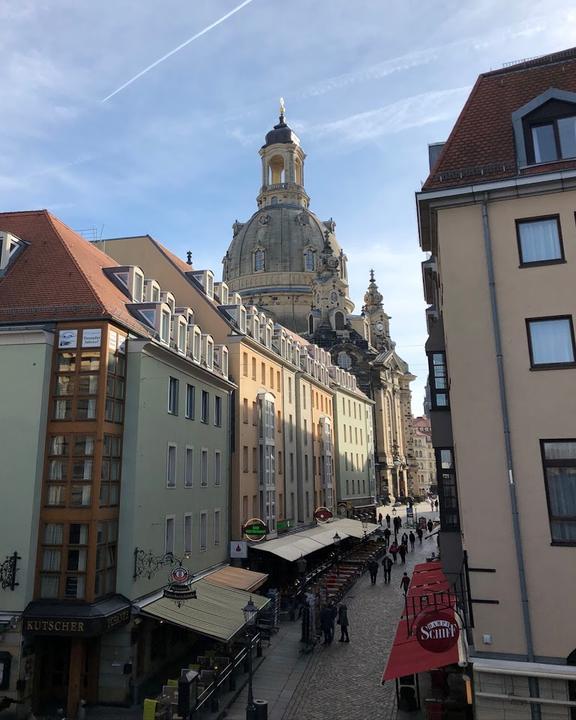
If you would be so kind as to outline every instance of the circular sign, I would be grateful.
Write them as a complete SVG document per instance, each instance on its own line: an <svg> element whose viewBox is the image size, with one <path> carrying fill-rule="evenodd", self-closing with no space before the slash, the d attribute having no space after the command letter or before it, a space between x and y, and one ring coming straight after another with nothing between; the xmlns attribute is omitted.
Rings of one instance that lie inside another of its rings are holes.
<svg viewBox="0 0 576 720"><path fill-rule="evenodd" d="M250 540L256 542L265 539L267 532L266 524L260 518L252 518L245 523L243 530L244 535Z"/></svg>
<svg viewBox="0 0 576 720"><path fill-rule="evenodd" d="M190 578L190 574L186 568L182 566L178 566L172 570L170 574L170 578L171 582L178 584L186 584Z"/></svg>
<svg viewBox="0 0 576 720"><path fill-rule="evenodd" d="M460 630L453 613L448 611L439 610L426 612L417 623L415 632L417 640L423 649L436 653L445 652L454 646L458 641Z"/></svg>
<svg viewBox="0 0 576 720"><path fill-rule="evenodd" d="M332 519L333 515L332 511L325 507L320 507L315 510L314 514L314 518L319 522L323 523L328 521Z"/></svg>

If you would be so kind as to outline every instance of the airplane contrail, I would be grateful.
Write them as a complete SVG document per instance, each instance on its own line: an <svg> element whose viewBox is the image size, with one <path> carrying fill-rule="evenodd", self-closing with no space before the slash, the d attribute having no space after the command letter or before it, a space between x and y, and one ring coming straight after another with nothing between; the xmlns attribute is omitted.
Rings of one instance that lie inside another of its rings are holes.
<svg viewBox="0 0 576 720"><path fill-rule="evenodd" d="M203 29L151 64L141 71L103 99L102 103L106 102L144 75L170 57L226 20L253 1L254 0L244 0L240 4L208 26Z"/></svg>

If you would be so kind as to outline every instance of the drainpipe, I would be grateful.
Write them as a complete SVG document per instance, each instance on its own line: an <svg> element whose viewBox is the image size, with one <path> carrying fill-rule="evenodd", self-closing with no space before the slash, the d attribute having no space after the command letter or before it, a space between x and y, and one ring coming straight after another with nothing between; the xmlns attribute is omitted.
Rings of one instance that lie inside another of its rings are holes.
<svg viewBox="0 0 576 720"><path fill-rule="evenodd" d="M498 305L496 290L492 244L488 212L487 195L485 194L481 204L485 254L488 277L494 340L495 344L498 375L499 390L508 477L509 490L516 557L518 569L524 631L528 662L535 662L532 628L531 624L528 593L526 579L523 544L519 517L516 486L514 476L514 467L504 366ZM539 697L538 680L530 676L529 681L530 696ZM541 720L541 709L539 704L531 704L531 720Z"/></svg>

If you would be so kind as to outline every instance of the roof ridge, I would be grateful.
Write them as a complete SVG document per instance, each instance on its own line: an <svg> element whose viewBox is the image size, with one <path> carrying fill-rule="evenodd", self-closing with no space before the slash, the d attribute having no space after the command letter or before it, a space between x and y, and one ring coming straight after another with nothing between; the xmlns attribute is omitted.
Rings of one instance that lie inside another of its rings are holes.
<svg viewBox="0 0 576 720"><path fill-rule="evenodd" d="M53 217L49 211L45 210L48 220L60 243L63 247L89 288L90 292L96 300L103 314L105 314L107 309L99 294L98 294L78 261L68 246L68 245L56 227L55 220L61 222L60 220ZM82 242L87 242L73 230L63 222L62 225L71 232Z"/></svg>
<svg viewBox="0 0 576 720"><path fill-rule="evenodd" d="M480 74L480 77L487 77L502 74L512 73L521 71L535 67L542 67L560 63L564 61L572 61L576 60L576 47L567 48L567 49L544 55L520 60L516 62L507 63L502 67L495 70L485 72Z"/></svg>

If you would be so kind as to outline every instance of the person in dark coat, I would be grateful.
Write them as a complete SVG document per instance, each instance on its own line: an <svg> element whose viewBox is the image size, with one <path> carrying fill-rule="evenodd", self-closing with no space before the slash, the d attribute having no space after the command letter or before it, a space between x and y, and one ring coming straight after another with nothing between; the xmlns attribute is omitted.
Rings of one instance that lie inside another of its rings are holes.
<svg viewBox="0 0 576 720"><path fill-rule="evenodd" d="M338 608L338 615L337 622L340 626L341 636L338 642L350 642L349 635L348 631L349 623L347 612L347 606L343 603L341 603Z"/></svg>
<svg viewBox="0 0 576 720"><path fill-rule="evenodd" d="M415 540L416 538L413 532L411 531L410 530L409 537L410 547L411 551L414 551L415 544Z"/></svg>
<svg viewBox="0 0 576 720"><path fill-rule="evenodd" d="M390 528L391 518L389 514L388 513L385 517L386 522L387 526L387 528Z"/></svg>
<svg viewBox="0 0 576 720"><path fill-rule="evenodd" d="M403 542L398 548L398 553L400 556L402 564L405 564L406 561L407 547Z"/></svg>
<svg viewBox="0 0 576 720"><path fill-rule="evenodd" d="M433 529L433 522L430 518L427 523L427 528L429 533L431 533Z"/></svg>
<svg viewBox="0 0 576 720"><path fill-rule="evenodd" d="M389 551L392 556L394 563L395 564L396 564L398 551L398 545L396 541L393 541L389 549Z"/></svg>
<svg viewBox="0 0 576 720"><path fill-rule="evenodd" d="M407 548L408 544L408 535L405 533L403 533L401 537L401 544L407 545L406 546Z"/></svg>
<svg viewBox="0 0 576 720"><path fill-rule="evenodd" d="M373 558L367 564L369 572L372 585L375 585L379 568L378 564Z"/></svg>
<svg viewBox="0 0 576 720"><path fill-rule="evenodd" d="M394 563L391 557L386 554L382 560L382 564L384 572L384 584L390 584L391 578L391 573L392 567Z"/></svg>
<svg viewBox="0 0 576 720"><path fill-rule="evenodd" d="M405 571L401 580L401 581L400 585L405 595L407 594L410 583L410 579L407 573Z"/></svg>
<svg viewBox="0 0 576 720"><path fill-rule="evenodd" d="M423 531L421 527L418 527L416 531L417 536L418 536L420 546L422 544L423 532Z"/></svg>
<svg viewBox="0 0 576 720"><path fill-rule="evenodd" d="M388 526L384 531L383 533L385 538L385 544L386 548L389 546L391 533L391 532Z"/></svg>
<svg viewBox="0 0 576 720"><path fill-rule="evenodd" d="M379 513L378 516L378 523L381 527L383 523L383 518L382 513Z"/></svg>
<svg viewBox="0 0 576 720"><path fill-rule="evenodd" d="M326 604L320 611L320 625L322 632L324 636L324 645L327 645L331 643L333 638L333 615L332 608Z"/></svg>

